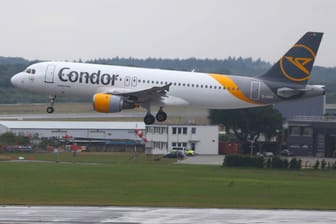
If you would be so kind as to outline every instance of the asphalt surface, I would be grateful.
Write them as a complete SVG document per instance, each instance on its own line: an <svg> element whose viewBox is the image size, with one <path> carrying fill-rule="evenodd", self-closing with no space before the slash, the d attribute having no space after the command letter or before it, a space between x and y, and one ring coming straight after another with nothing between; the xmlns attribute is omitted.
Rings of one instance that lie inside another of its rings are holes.
<svg viewBox="0 0 336 224"><path fill-rule="evenodd" d="M184 160L180 160L176 163L187 164L191 164L208 165L222 165L224 160L224 155L198 155L194 156L188 156L183 159Z"/></svg>
<svg viewBox="0 0 336 224"><path fill-rule="evenodd" d="M234 224L246 223L259 224L267 223L268 224L299 224L303 223L324 224L332 224L336 223L336 211L315 211L293 210L263 210L241 209L198 209L176 208L157 208L135 207L86 207L42 206L4 206L0 208L0 223L13 224L11 223L32 224L45 224L54 223L63 224L68 223L72 224L83 223L102 223L125 224L184 224L188 223L199 224L219 224L223 223Z"/></svg>

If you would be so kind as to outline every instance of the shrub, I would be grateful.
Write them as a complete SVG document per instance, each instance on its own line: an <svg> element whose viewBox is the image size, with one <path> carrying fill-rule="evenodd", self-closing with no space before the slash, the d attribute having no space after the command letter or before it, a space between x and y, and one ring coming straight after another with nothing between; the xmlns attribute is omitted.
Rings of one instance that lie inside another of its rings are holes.
<svg viewBox="0 0 336 224"><path fill-rule="evenodd" d="M327 164L325 160L323 159L321 163L321 168L324 169L326 168L326 164Z"/></svg>
<svg viewBox="0 0 336 224"><path fill-rule="evenodd" d="M279 169L281 169L283 166L282 161L280 157L274 157L272 160L272 168Z"/></svg>
<svg viewBox="0 0 336 224"><path fill-rule="evenodd" d="M292 169L301 169L302 165L302 160L294 158L293 157L289 163L289 168Z"/></svg>
<svg viewBox="0 0 336 224"><path fill-rule="evenodd" d="M262 157L254 157L242 155L226 155L223 164L223 166L234 167L248 167L263 168L264 166L264 158Z"/></svg>
<svg viewBox="0 0 336 224"><path fill-rule="evenodd" d="M320 165L319 159L318 161L317 159L313 168L316 169L318 169Z"/></svg>
<svg viewBox="0 0 336 224"><path fill-rule="evenodd" d="M283 160L283 164L282 168L287 169L289 168L289 162L287 158L284 158Z"/></svg>
<svg viewBox="0 0 336 224"><path fill-rule="evenodd" d="M267 168L272 168L272 162L271 158L267 158L266 167Z"/></svg>
<svg viewBox="0 0 336 224"><path fill-rule="evenodd" d="M302 160L300 158L297 162L297 169L301 169L302 167Z"/></svg>
<svg viewBox="0 0 336 224"><path fill-rule="evenodd" d="M336 161L335 161L332 166L333 169L336 169Z"/></svg>

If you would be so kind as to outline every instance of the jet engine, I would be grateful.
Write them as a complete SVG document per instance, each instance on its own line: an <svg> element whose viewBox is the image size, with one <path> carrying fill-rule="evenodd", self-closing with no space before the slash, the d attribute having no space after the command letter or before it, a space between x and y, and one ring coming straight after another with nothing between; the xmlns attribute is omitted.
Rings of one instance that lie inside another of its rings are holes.
<svg viewBox="0 0 336 224"><path fill-rule="evenodd" d="M125 97L114 95L102 93L98 93L94 95L93 100L93 107L95 111L104 113L108 113L119 112L124 109L132 109L138 106L137 104L132 101L129 101L125 99Z"/></svg>

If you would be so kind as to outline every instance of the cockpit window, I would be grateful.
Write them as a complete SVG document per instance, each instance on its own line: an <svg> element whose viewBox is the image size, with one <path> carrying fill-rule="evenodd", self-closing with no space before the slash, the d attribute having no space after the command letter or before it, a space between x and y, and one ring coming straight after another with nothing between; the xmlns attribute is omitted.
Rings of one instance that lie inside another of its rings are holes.
<svg viewBox="0 0 336 224"><path fill-rule="evenodd" d="M36 70L34 69L30 69L30 68L25 71L29 74L35 74L36 72Z"/></svg>

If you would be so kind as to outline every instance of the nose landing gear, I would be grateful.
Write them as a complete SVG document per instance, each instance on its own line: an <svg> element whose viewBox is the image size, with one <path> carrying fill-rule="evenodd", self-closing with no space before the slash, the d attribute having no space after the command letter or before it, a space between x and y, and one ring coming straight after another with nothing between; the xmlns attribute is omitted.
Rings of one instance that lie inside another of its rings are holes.
<svg viewBox="0 0 336 224"><path fill-rule="evenodd" d="M55 100L56 100L56 96L49 96L50 104L51 105L47 107L46 112L49 113L53 113L54 111L54 106L53 108L54 104Z"/></svg>

